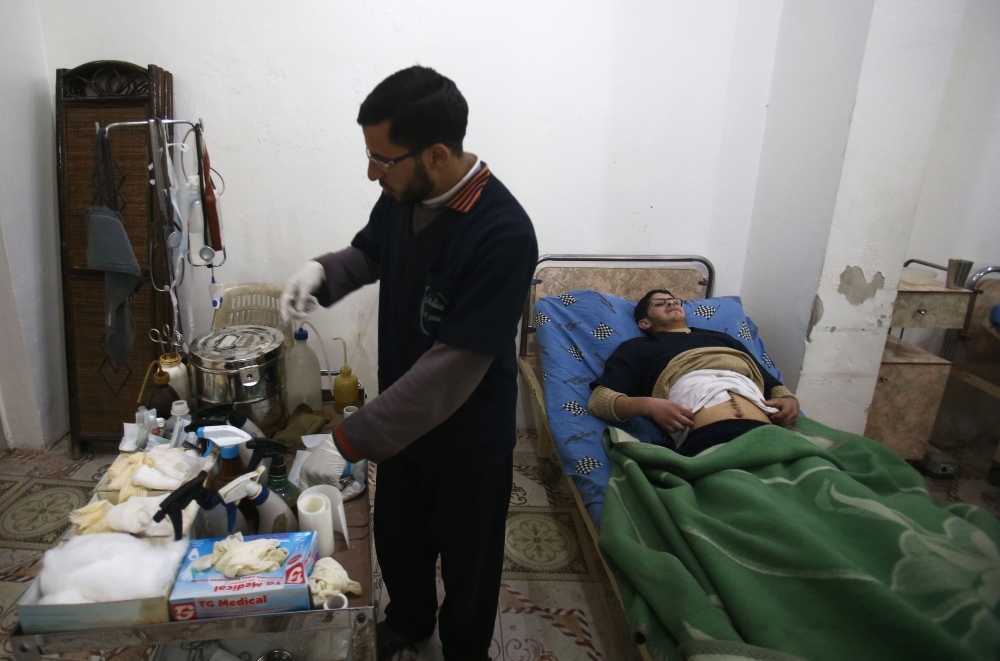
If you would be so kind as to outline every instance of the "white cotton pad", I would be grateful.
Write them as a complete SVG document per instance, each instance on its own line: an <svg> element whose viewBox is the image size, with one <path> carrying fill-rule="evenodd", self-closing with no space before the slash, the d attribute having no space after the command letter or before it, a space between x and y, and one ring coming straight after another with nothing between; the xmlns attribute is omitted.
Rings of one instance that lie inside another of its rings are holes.
<svg viewBox="0 0 1000 661"><path fill-rule="evenodd" d="M47 551L43 557L43 567L39 577L42 594L41 604L72 603L87 603L152 598L162 595L176 575L188 546L187 539L160 545L122 533L103 533L70 538L64 545Z"/></svg>

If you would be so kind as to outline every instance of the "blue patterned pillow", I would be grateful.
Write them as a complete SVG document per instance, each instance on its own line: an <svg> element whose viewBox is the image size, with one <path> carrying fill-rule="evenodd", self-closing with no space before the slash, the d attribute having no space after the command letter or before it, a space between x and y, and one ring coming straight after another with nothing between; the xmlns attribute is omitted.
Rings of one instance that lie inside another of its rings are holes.
<svg viewBox="0 0 1000 661"><path fill-rule="evenodd" d="M682 302L689 327L713 330L726 333L742 341L749 353L775 377L783 383L782 374L768 354L754 322L745 315L740 297L736 296L710 298Z"/></svg>

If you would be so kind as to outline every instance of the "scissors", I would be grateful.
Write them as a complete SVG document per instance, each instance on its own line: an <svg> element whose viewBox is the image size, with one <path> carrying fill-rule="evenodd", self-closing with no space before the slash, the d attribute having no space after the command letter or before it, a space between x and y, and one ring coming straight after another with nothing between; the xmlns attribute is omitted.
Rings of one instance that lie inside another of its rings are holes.
<svg viewBox="0 0 1000 661"><path fill-rule="evenodd" d="M165 344L169 343L172 352L175 342L169 324L165 324L162 330L154 328L150 329L149 334L149 338L155 343L159 343L161 351L161 355L167 353L164 347Z"/></svg>

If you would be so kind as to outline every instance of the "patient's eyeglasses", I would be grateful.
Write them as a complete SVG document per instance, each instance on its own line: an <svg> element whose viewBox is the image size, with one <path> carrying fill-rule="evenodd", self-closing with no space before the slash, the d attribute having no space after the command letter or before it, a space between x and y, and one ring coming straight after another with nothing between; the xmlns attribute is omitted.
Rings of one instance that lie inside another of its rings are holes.
<svg viewBox="0 0 1000 661"><path fill-rule="evenodd" d="M650 307L655 307L657 308L662 307L681 306L682 301L677 298L654 298L650 300Z"/></svg>
<svg viewBox="0 0 1000 661"><path fill-rule="evenodd" d="M384 160L373 155L367 148L366 153L367 157L373 164L384 172L387 173L392 166L412 156L419 154L422 150L414 150L402 156L392 159Z"/></svg>

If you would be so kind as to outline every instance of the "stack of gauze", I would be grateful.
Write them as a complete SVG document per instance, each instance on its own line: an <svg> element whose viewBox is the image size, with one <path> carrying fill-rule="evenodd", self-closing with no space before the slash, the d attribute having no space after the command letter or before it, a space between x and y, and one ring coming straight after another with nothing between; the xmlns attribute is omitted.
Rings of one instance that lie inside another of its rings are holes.
<svg viewBox="0 0 1000 661"><path fill-rule="evenodd" d="M123 533L102 533L91 535L73 537L61 546L45 552L39 580L43 597L38 602L43 605L93 603L161 597L176 575L188 546L187 540L158 544Z"/></svg>

